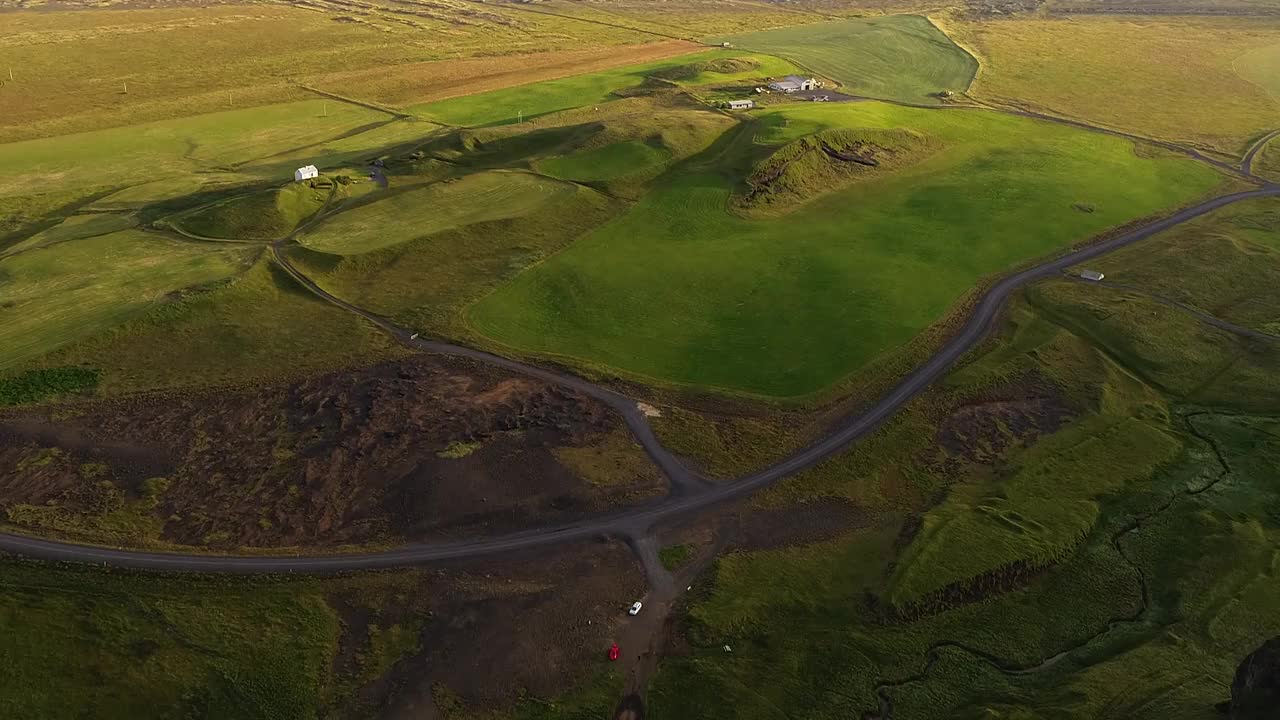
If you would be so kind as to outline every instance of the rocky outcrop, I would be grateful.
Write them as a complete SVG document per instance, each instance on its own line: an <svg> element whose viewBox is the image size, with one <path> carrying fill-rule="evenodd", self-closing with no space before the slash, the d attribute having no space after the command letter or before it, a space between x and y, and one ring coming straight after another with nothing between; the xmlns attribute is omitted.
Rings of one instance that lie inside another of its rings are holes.
<svg viewBox="0 0 1280 720"><path fill-rule="evenodd" d="M1231 687L1231 700L1228 707L1228 717L1232 720L1275 720L1280 717L1280 636L1270 640L1243 659L1237 670Z"/></svg>

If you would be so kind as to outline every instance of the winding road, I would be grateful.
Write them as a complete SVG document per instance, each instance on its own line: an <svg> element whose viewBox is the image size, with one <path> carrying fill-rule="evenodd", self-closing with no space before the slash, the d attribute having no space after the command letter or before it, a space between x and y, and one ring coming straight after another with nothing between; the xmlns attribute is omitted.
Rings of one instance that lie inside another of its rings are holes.
<svg viewBox="0 0 1280 720"><path fill-rule="evenodd" d="M535 366L472 348L418 338L404 328L328 293L290 263L279 242L270 247L275 261L296 280L324 300L370 321L408 346L426 352L469 358L576 390L607 404L621 415L648 455L668 478L672 492L662 499L569 523L476 540L412 544L390 550L338 555L285 555L233 556L141 551L93 546L0 533L0 551L42 560L93 563L123 568L168 571L235 573L327 573L417 565L436 561L489 556L611 536L626 539L635 547L657 525L748 496L783 479L817 465L874 430L935 381L988 335L1008 298L1023 285L1060 274L1072 267L1237 202L1261 197L1280 197L1280 186L1252 176L1248 169L1253 156L1277 131L1251 149L1238 170L1260 184L1259 188L1216 197L1142 226L1015 273L993 284L974 306L961 330L870 408L842 420L825 438L762 470L734 480L713 484L691 471L660 443L635 401L615 391L564 371Z"/></svg>

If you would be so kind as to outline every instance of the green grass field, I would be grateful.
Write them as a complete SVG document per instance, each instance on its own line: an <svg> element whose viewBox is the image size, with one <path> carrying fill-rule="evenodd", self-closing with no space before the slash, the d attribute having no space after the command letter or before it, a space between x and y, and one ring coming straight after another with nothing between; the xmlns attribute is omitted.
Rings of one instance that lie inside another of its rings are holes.
<svg viewBox="0 0 1280 720"><path fill-rule="evenodd" d="M579 191L574 185L530 173L491 171L466 176L458 179L410 189L338 214L302 234L298 241L309 249L342 255L355 255L385 248L465 225L518 217L549 203L563 202Z"/></svg>
<svg viewBox="0 0 1280 720"><path fill-rule="evenodd" d="M615 92L638 87L652 74L701 63L719 58L752 58L758 63L758 69L731 73L699 72L689 77L680 77L679 84L694 86L784 74L793 70L789 62L739 51L718 49L669 59L465 96L409 107L408 111L435 122L461 126L482 126L508 123L574 108L600 105L616 98Z"/></svg>
<svg viewBox="0 0 1280 720"><path fill-rule="evenodd" d="M662 148L641 140L627 140L608 145L546 160L540 166L543 171L552 176L585 182L614 179L662 165L671 156Z"/></svg>
<svg viewBox="0 0 1280 720"><path fill-rule="evenodd" d="M883 17L854 19L804 25L718 38L746 48L790 59L815 72L840 82L844 91L852 94L917 103L935 102L932 95L941 91L963 92L968 88L978 68L977 61L954 43L925 17L910 15L891 15Z"/></svg>
<svg viewBox="0 0 1280 720"><path fill-rule="evenodd" d="M586 232L616 216L624 209L621 202L583 186L563 185L572 191L557 204L541 204L522 216L462 226L425 236L413 225L407 229L402 243L359 254L341 256L313 251L302 245L288 249L292 261L329 292L415 329L451 337L465 337L471 333L461 320L461 310L496 286L565 247ZM384 213L377 211L377 222L390 222Z"/></svg>
<svg viewBox="0 0 1280 720"><path fill-rule="evenodd" d="M1107 228L1187 201L1216 187L1220 178L1202 165L1170 157L1140 159L1127 141L1050 124L979 111L932 111L872 103L842 105L799 105L760 112L756 141L764 150L831 127L908 128L928 136L943 148L923 162L819 199L791 216L772 220L745 220L725 209L734 184L719 171L760 150L740 143L672 175L622 217L494 292L467 311L476 330L507 346L620 370L656 380L777 396L799 396L819 392L883 353L905 342L936 319L980 278L1086 238ZM1072 207L1081 201L1096 206L1091 214Z"/></svg>
<svg viewBox="0 0 1280 720"><path fill-rule="evenodd" d="M223 279L243 270L247 256L245 250L184 243L131 229L104 235L65 242L0 259L0 368L8 368L34 359L68 343L88 337L138 315L173 292Z"/></svg>
<svg viewBox="0 0 1280 720"><path fill-rule="evenodd" d="M0 145L0 196L29 195L45 191L132 185L173 175L186 175L209 170L225 170L234 165L273 156L285 150L317 144L389 119L386 114L349 104L331 101L312 100L241 110L235 110L145 124ZM292 179L292 168L279 168L279 181Z"/></svg>

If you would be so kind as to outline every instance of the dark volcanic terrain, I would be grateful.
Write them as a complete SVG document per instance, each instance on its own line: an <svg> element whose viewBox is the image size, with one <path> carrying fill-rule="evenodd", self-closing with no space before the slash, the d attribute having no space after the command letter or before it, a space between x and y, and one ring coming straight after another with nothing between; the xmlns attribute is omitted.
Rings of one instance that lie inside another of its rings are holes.
<svg viewBox="0 0 1280 720"><path fill-rule="evenodd" d="M132 543L151 541L217 547L329 546L380 543L508 530L567 518L639 500L662 490L662 480L613 412L587 396L455 358L423 357L326 375L289 385L234 391L136 396L117 400L91 400L0 413L0 506L9 522L43 532Z"/></svg>

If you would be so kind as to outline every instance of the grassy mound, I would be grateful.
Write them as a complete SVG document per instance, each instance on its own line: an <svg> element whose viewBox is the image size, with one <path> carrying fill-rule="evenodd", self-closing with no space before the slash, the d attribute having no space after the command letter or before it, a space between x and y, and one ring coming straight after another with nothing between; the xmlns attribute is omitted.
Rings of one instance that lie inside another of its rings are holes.
<svg viewBox="0 0 1280 720"><path fill-rule="evenodd" d="M708 73L723 75L729 75L754 71L760 68L761 64L752 58L742 57L719 58L697 62L657 71L652 76L668 80L679 82L692 80Z"/></svg>
<svg viewBox="0 0 1280 720"><path fill-rule="evenodd" d="M274 240L287 236L322 208L331 194L331 184L326 183L296 183L280 188L241 196L197 210L176 220L175 225L183 231L206 237L241 240Z"/></svg>
<svg viewBox="0 0 1280 720"><path fill-rule="evenodd" d="M657 111L643 116L611 118L597 124L596 131L567 150L538 162L536 166L540 171L556 177L582 182L606 182L626 178L631 181L640 182L657 176L673 162L693 155L703 150L732 125L732 121L715 112ZM628 194L619 183L609 183L612 191Z"/></svg>
<svg viewBox="0 0 1280 720"><path fill-rule="evenodd" d="M800 204L857 180L876 176L923 159L936 148L925 135L906 129L826 129L825 130L788 143L756 165L747 179L747 190L735 199L735 204L744 210L763 209L783 209Z"/></svg>
<svg viewBox="0 0 1280 720"><path fill-rule="evenodd" d="M302 244L314 250L345 255L360 254L399 244L453 228L477 223L522 216L547 203L569 198L576 192L573 185L529 173L493 171L477 173L456 179L413 188L332 216L299 238Z"/></svg>

